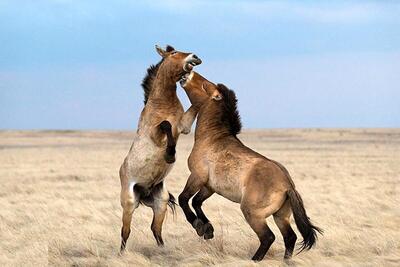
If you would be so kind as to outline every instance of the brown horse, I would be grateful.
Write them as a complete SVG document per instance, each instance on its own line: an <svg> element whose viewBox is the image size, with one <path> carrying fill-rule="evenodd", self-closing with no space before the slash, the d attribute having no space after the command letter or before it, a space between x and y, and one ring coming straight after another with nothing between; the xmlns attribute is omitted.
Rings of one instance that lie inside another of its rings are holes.
<svg viewBox="0 0 400 267"><path fill-rule="evenodd" d="M180 133L189 133L197 112L192 106L185 113L176 93L176 82L196 65L201 64L201 60L194 54L177 51L169 45L165 51L156 45L157 52L161 55L162 59L158 64L149 68L142 84L144 90L145 104L140 116L137 134L129 151L120 169L121 193L120 198L123 210L121 236L121 253L125 248L130 233L131 217L140 202L153 209L153 219L151 228L158 245L164 245L161 235L162 226L168 203L173 210L175 202L174 197L165 189L164 179L172 167L175 160L175 146Z"/></svg>
<svg viewBox="0 0 400 267"><path fill-rule="evenodd" d="M179 197L179 203L185 214L187 220L196 230L198 234L206 239L213 238L214 229L201 208L202 203L215 192L232 201L239 203L245 218L260 240L260 246L252 258L257 261L262 260L276 237L266 223L266 218L273 214L275 222L283 236L286 249L284 259L291 258L297 237L290 225L290 217L293 212L296 225L303 237L301 250L312 248L316 241L316 232L322 232L319 228L312 224L307 215L301 198L288 172L282 164L267 158L245 146L236 136L241 131L241 124L237 106L237 100L234 92L221 84L215 85L193 71L189 75L185 76L181 83L193 105L200 105L195 133L195 143L188 160L189 168L191 172L186 185ZM194 214L189 206L188 201L194 195L192 204L196 214Z"/></svg>

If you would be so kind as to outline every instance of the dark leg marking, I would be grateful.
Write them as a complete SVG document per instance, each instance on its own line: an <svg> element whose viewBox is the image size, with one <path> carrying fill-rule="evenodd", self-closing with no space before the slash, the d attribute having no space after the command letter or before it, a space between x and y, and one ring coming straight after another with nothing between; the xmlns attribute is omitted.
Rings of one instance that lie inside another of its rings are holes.
<svg viewBox="0 0 400 267"><path fill-rule="evenodd" d="M122 238L121 242L120 251L121 254L125 251L127 240L129 237L131 230L129 229L124 229L124 227L122 227L121 230L121 240Z"/></svg>
<svg viewBox="0 0 400 267"><path fill-rule="evenodd" d="M211 196L214 192L205 187L202 187L202 188L195 196L192 201L192 205L195 210L198 219L200 219L202 223L198 223L195 225L193 225L196 230L198 235L201 236L205 235L204 236L205 239L212 239L214 236L214 229L212 225L209 221L208 219L201 208L203 202Z"/></svg>
<svg viewBox="0 0 400 267"><path fill-rule="evenodd" d="M196 229L202 227L203 223L200 219L199 220L195 214L194 214L189 205L189 200L203 185L199 179L191 174L189 177L187 182L183 191L179 196L178 198L180 207L181 207L183 211L188 222Z"/></svg>
<svg viewBox="0 0 400 267"><path fill-rule="evenodd" d="M159 126L162 132L167 135L167 145L166 152L164 156L166 162L170 164L175 162L175 156L176 152L175 147L176 149L176 144L172 134L172 126L170 122L165 120L166 121L161 122Z"/></svg>
<svg viewBox="0 0 400 267"><path fill-rule="evenodd" d="M289 201L287 200L284 204L273 216L274 220L280 231L283 237L285 246L285 250L284 259L290 259L293 253L293 252L297 238L297 237L290 224L290 217L292 212L291 209Z"/></svg>
<svg viewBox="0 0 400 267"><path fill-rule="evenodd" d="M258 249L252 258L252 260L257 261L261 261L264 257L275 239L275 236L271 230L270 230L267 225L264 234L263 234L259 236L260 244L259 248Z"/></svg>
<svg viewBox="0 0 400 267"><path fill-rule="evenodd" d="M286 234L285 236L284 234L285 252L284 259L290 259L292 256L295 245L297 238L296 234L295 233L289 224L289 228Z"/></svg>
<svg viewBox="0 0 400 267"><path fill-rule="evenodd" d="M242 199L241 205L241 209L244 215L246 220L257 235L260 241L260 245L256 252L252 258L252 260L257 261L261 261L264 257L275 239L275 236L268 226L266 222L266 217L262 216L258 212L254 210L254 207L246 205L246 204Z"/></svg>

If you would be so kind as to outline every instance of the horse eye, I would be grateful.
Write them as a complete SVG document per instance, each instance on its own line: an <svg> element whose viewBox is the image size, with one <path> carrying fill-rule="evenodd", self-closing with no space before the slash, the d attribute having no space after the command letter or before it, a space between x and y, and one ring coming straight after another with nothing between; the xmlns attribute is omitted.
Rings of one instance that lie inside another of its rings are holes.
<svg viewBox="0 0 400 267"><path fill-rule="evenodd" d="M171 54L171 55L175 55L177 52L178 51L173 51Z"/></svg>

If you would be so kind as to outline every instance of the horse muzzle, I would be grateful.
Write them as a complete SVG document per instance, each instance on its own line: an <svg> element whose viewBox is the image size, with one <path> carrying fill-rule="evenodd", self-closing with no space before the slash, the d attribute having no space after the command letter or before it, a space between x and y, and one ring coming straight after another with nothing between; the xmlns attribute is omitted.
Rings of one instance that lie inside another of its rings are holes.
<svg viewBox="0 0 400 267"><path fill-rule="evenodd" d="M196 66L201 64L202 62L200 58L198 58L195 54L191 54L187 56L184 61L185 61L184 65L183 66L183 70L186 72L190 72Z"/></svg>

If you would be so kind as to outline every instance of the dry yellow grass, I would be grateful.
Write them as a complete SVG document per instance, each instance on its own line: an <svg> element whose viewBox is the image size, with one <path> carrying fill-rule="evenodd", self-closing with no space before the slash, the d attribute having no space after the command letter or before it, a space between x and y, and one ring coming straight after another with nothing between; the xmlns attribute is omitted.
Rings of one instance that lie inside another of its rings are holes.
<svg viewBox="0 0 400 267"><path fill-rule="evenodd" d="M131 144L134 132L66 132L2 131L0 137L0 265L35 266L51 265L62 266L131 266L154 265L193 266L206 265L243 266L257 265L249 260L258 245L258 240L243 218L238 205L215 195L205 202L205 211L215 227L215 238L210 241L201 240L185 220L180 208L175 219L169 213L163 229L163 235L166 245L162 248L157 247L150 230L151 210L143 206L136 210L132 222L132 233L128 243L128 253L122 257L118 256L121 210L119 202L119 187L118 169ZM325 230L325 235L319 239L316 248L293 257L292 263L297 266L400 266L400 207L399 203L400 163L400 130L345 130L283 130L247 131L239 136L247 145L261 153L284 164L291 173L299 191L303 197L308 214L314 222ZM176 196L181 192L189 173L185 162L192 146L193 136L182 136L178 144L178 157L176 165L166 180L170 191ZM273 221L269 219L269 223L277 238L261 265L284 266L282 259L284 251L283 241Z"/></svg>

